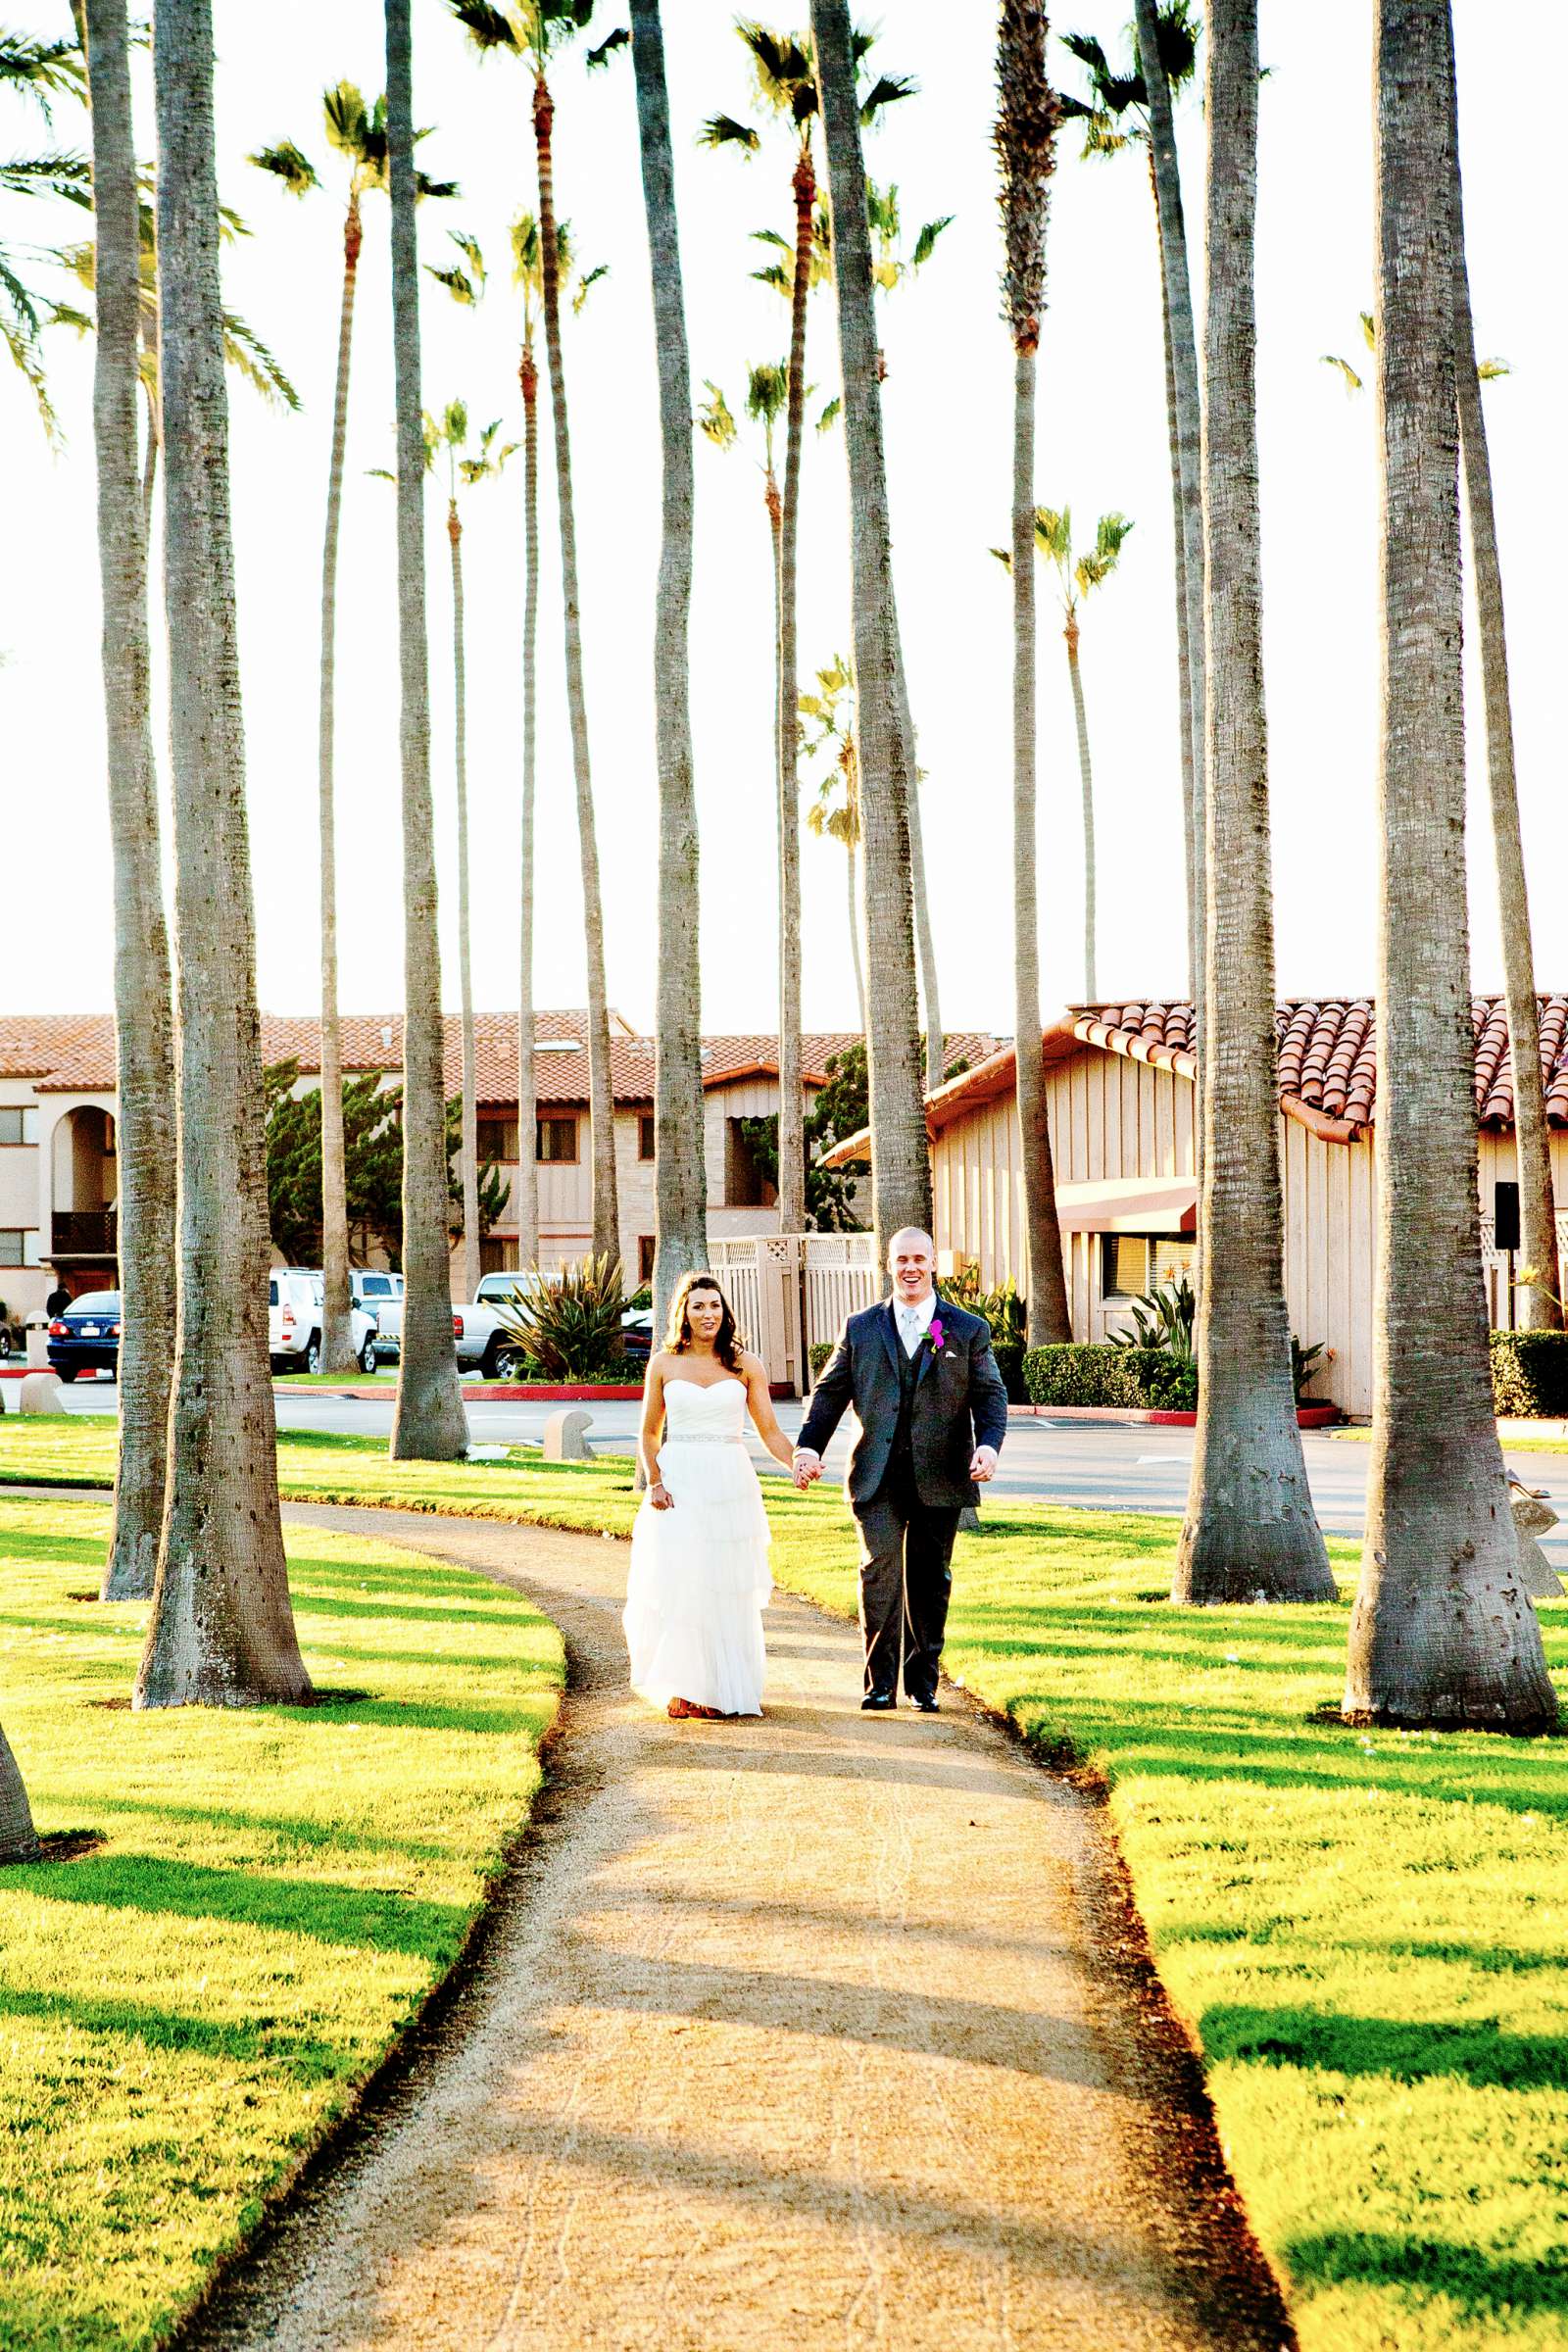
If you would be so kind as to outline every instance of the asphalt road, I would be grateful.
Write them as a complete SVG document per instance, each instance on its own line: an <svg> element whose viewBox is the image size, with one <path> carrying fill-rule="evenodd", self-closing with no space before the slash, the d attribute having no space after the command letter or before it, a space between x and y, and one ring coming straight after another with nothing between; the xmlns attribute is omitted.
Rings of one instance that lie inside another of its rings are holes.
<svg viewBox="0 0 1568 2352"><path fill-rule="evenodd" d="M1016 1417L1010 1425L993 1494L1058 1500L1087 1507L1180 1514L1186 1499L1194 1432L1179 1427L1092 1425ZM1362 1441L1306 1431L1302 1445L1319 1518L1327 1533L1354 1538L1363 1534L1368 1446ZM276 1391L278 1427L383 1436L391 1430L392 1396L363 1402L315 1390ZM541 1439L545 1423L559 1403L469 1403L468 1418L473 1445L509 1446ZM1566 1524L1545 1537L1544 1547L1558 1568L1568 1573L1568 1454L1533 1454L1510 1446L1504 1450L1508 1466L1528 1484L1548 1490ZM600 1452L632 1452L640 1407L628 1401L591 1404L590 1442ZM118 1409L118 1390L108 1382L82 1381L66 1392L68 1410L100 1413ZM848 1424L828 1451L826 1473L841 1476L849 1440ZM778 1405L780 1425L793 1437L803 1419L800 1403ZM754 1444L758 1466L765 1474L775 1467Z"/></svg>

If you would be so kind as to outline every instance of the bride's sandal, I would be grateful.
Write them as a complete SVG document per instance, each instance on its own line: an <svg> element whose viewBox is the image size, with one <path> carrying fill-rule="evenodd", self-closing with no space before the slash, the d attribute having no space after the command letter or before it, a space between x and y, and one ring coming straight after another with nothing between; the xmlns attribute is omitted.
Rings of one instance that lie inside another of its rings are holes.
<svg viewBox="0 0 1568 2352"><path fill-rule="evenodd" d="M677 1695L669 1701L666 1711L669 1719L723 1720L719 1710L697 1704Z"/></svg>

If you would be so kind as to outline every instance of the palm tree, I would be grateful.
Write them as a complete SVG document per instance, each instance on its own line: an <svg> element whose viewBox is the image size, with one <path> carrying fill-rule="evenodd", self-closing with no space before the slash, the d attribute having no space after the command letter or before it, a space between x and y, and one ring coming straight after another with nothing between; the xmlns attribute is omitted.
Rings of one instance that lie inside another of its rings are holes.
<svg viewBox="0 0 1568 2352"><path fill-rule="evenodd" d="M1382 468L1383 711L1380 787L1382 906L1379 932L1378 1278L1375 1298L1375 1395L1365 1541L1349 1637L1345 1710L1348 1718L1436 1728L1477 1726L1521 1734L1550 1730L1558 1716L1534 1607L1522 1586L1493 1403L1480 1250L1466 897L1454 308L1456 287L1449 28L1442 0L1379 0L1375 53L1378 259L1376 367Z"/></svg>
<svg viewBox="0 0 1568 2352"><path fill-rule="evenodd" d="M761 428L762 454L758 462L764 479L764 509L769 526L773 580L775 698L779 690L778 668L781 643L782 541L783 503L775 468L775 441L778 418L788 411L788 361L750 366L744 407L747 417ZM708 400L696 411L698 427L716 448L724 452L738 444L739 426L721 388L705 378Z"/></svg>
<svg viewBox="0 0 1568 2352"><path fill-rule="evenodd" d="M1072 553L1070 509L1054 512L1041 507L1036 513L1036 544L1056 566L1065 624L1064 635L1075 716L1082 796L1084 850L1085 1002L1098 1003L1096 939L1097 935L1097 880L1092 764L1079 659L1080 626L1078 616L1081 603L1115 570L1123 543L1135 525L1117 513L1100 516L1093 548L1077 558Z"/></svg>
<svg viewBox="0 0 1568 2352"><path fill-rule="evenodd" d="M802 743L807 758L829 752L831 761L819 780L815 800L808 811L808 823L814 834L838 841L847 853L848 921L860 1030L866 1032L867 1008L861 947L858 861L862 837L859 799L858 753L854 708L854 679L852 665L840 654L827 666L817 671L818 692L800 696L802 717L815 724L816 732Z"/></svg>
<svg viewBox="0 0 1568 2352"><path fill-rule="evenodd" d="M1494 837L1515 1104L1515 1134L1520 1201L1523 1273L1515 1294L1523 1328L1561 1329L1554 1191L1540 1047L1540 1006L1536 990L1532 928L1518 801L1504 610L1488 444L1480 385L1509 372L1504 361L1476 358L1464 238L1455 111L1451 143L1455 176L1455 359L1459 428L1474 564ZM1363 389L1361 374L1343 356L1323 355L1341 372L1351 394ZM1376 352L1376 329L1372 314L1361 313L1360 321L1367 348Z"/></svg>
<svg viewBox="0 0 1568 2352"><path fill-rule="evenodd" d="M1176 612L1180 704L1180 748L1188 906L1189 989L1197 1004L1203 981L1204 870L1202 788L1205 727L1200 381L1178 161L1173 132L1172 98L1196 74L1199 30L1190 0L1138 0L1134 56L1123 68L1113 70L1099 39L1083 34L1064 35L1065 46L1088 69L1092 96L1088 103L1062 95L1061 116L1085 122L1085 156L1110 156L1138 143L1147 149L1158 238L1169 450L1174 513ZM1120 126L1130 114L1136 127L1129 132ZM1145 73L1151 56L1157 60L1157 71Z"/></svg>
<svg viewBox="0 0 1568 2352"><path fill-rule="evenodd" d="M699 952L699 851L690 722L689 636L694 499L691 388L662 33L658 0L631 0L632 50L652 281L662 443L662 516L654 659L660 818L656 1089L656 1250L654 1280L656 1321L662 1323L681 1275L706 1265L708 1259Z"/></svg>
<svg viewBox="0 0 1568 2352"><path fill-rule="evenodd" d="M0 1863L26 1862L37 1858L40 1848L25 1790L16 1760L2 1730L0 1730Z"/></svg>
<svg viewBox="0 0 1568 2352"><path fill-rule="evenodd" d="M342 1068L338 980L334 771L336 590L355 302L363 234L362 203L368 193L388 191L385 96L368 109L357 85L345 79L322 93L326 142L347 167L336 380L322 557L318 727L318 797L321 949L320 1078L323 1306L322 1364L326 1372L347 1373L355 1369L342 1102ZM286 140L250 156L251 163L276 176L290 193L301 198L321 185L316 168L296 143ZM419 195L455 196L457 187L417 174Z"/></svg>
<svg viewBox="0 0 1568 2352"><path fill-rule="evenodd" d="M163 907L157 782L150 725L146 542L139 485L138 396L142 290L137 172L133 138L126 0L86 0L85 22L91 87L97 310L94 408L110 818L115 869L119 1253L124 1331L120 1363L121 1411L113 1526L100 1592L107 1601L149 1595L153 1589L165 1501L169 1403L175 1336L175 1109L170 958Z"/></svg>
<svg viewBox="0 0 1568 2352"><path fill-rule="evenodd" d="M466 1453L467 1431L454 1352L448 1234L448 1179L440 965L429 756L430 732L424 573L423 475L427 459L421 412L416 203L410 0L385 0L388 140L397 451L397 525L405 918L404 1137L403 1190L405 1302L398 1391L390 1443L393 1458L455 1459Z"/></svg>
<svg viewBox="0 0 1568 2352"><path fill-rule="evenodd" d="M170 662L175 908L178 944L178 1330L170 1423L169 1486L148 1634L134 1691L138 1707L300 1701L311 1689L296 1641L280 1526L265 1276L270 1253L263 1100L234 591L214 136L212 0L156 0L155 38L162 402L165 453L165 595Z"/></svg>
<svg viewBox="0 0 1568 2352"><path fill-rule="evenodd" d="M913 930L908 808L913 782L912 744L906 724L882 429L874 294L857 79L857 44L845 0L812 0L811 19L828 167L850 494L854 634L860 756L867 946L867 1036L874 1223L882 1251L900 1226L930 1227L931 1186L923 1094Z"/></svg>
<svg viewBox="0 0 1568 2352"><path fill-rule="evenodd" d="M1014 349L1014 417L1011 554L1013 615L1013 843L1015 1057L1028 1288L1028 1337L1030 1346L1069 1343L1071 1336L1049 1128L1039 973L1037 868L1037 653L1034 552L1036 505L1034 491L1037 364L1046 286L1046 237L1049 180L1054 169L1058 100L1048 79L1046 13L1040 0L1002 0L998 44L999 108L996 126L1004 236L1004 312Z"/></svg>
<svg viewBox="0 0 1568 2352"><path fill-rule="evenodd" d="M580 600L567 402L561 336L559 249L554 195L553 133L555 105L546 74L549 57L591 20L593 0L510 0L502 7L485 0L447 0L480 53L509 52L530 68L533 75L532 119L538 169L538 220L543 314L551 383L562 565L565 674L576 797L587 963L589 1086L592 1144L592 1255L616 1260L620 1257L619 1225L603 910L582 656Z"/></svg>
<svg viewBox="0 0 1568 2352"><path fill-rule="evenodd" d="M786 411L786 446L779 559L779 635L775 730L778 788L780 988L779 1057L779 1224L784 1232L801 1232L806 1224L806 1153L801 1051L802 929L799 863L798 563L808 295L825 269L824 242L818 233L813 129L823 107L812 37L804 32L786 33L742 17L736 27L752 61L757 97L765 118L787 130L793 157L791 187L795 226L793 270L790 275L791 336ZM862 96L858 90L860 71L875 36L853 31L850 95L867 125L890 104L913 93L907 78L881 76ZM755 154L762 144L757 127L719 114L703 126L702 143Z"/></svg>
<svg viewBox="0 0 1568 2352"><path fill-rule="evenodd" d="M79 0L74 0L74 33L48 40L0 28L0 86L27 100L51 128L54 98L64 95L80 102L88 96L83 54L85 34ZM48 439L58 444L57 421L48 389L40 343L40 331L51 307L24 282L22 261L7 247L0 245L0 340L31 390ZM90 168L83 156L53 147L40 154L15 156L0 163L0 192L33 197L50 196L85 208L90 207Z"/></svg>
<svg viewBox="0 0 1568 2352"><path fill-rule="evenodd" d="M470 881L466 751L466 642L462 554L463 527L457 490L498 477L518 445L499 442L501 419L490 422L470 447L467 406L459 400L448 405L439 419L426 419L425 440L431 455L446 451L448 475L448 532L452 575L455 760L458 849L459 940L462 1062L460 1132L460 1177L463 1199L464 1266L463 1298L476 1298L481 1273L475 1034L471 974ZM477 248L469 244L469 263L477 262Z"/></svg>
<svg viewBox="0 0 1568 2352"><path fill-rule="evenodd" d="M1257 0L1211 0L1206 96L1208 133L1203 492L1207 659L1216 722L1208 749L1206 792L1209 848L1201 1111L1204 1122L1199 1252L1204 1271L1198 1317L1199 1414L1189 1496L1171 1592L1176 1602L1333 1600L1336 1588L1310 1499L1296 1407L1290 1325L1283 1285L1283 1194L1280 1162L1266 729L1262 685L1260 566L1255 413L1253 255L1256 202Z"/></svg>

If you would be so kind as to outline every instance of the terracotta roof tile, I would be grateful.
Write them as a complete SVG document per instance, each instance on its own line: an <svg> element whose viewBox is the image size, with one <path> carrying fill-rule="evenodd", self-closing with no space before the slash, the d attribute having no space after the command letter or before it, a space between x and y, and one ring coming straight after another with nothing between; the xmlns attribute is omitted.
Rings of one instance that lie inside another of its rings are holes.
<svg viewBox="0 0 1568 2352"><path fill-rule="evenodd" d="M1375 1006L1370 999L1288 1000L1276 1012L1281 1103L1298 1103L1333 1120L1363 1127L1375 1118L1377 1084ZM1475 1050L1475 1101L1478 1123L1491 1129L1512 1125L1514 1104L1505 1004L1499 996L1483 996L1471 1001ZM1142 1049L1190 1050L1194 1026L1193 1006L1185 1002L1081 1005L1075 1013ZM1568 1129L1568 996L1556 994L1540 998L1542 1066L1550 1124Z"/></svg>
<svg viewBox="0 0 1568 2352"><path fill-rule="evenodd" d="M40 1092L109 1093L116 1080L115 1028L111 1015L0 1016L0 1076L33 1077ZM536 1089L541 1103L586 1104L589 1093L584 1012L569 1010L541 1010L536 1016ZM509 1012L475 1015L477 1100L486 1106L509 1106L516 1102L517 1016ZM396 1072L402 1068L402 1016L390 1014L346 1014L342 1021L342 1059L348 1072ZM754 1073L777 1071L777 1039L765 1033L735 1033L704 1038L704 1082L710 1087ZM615 1101L633 1105L653 1102L656 1054L654 1039L638 1037L621 1015L612 1013L612 1077ZM319 1023L314 1016L262 1016L262 1052L267 1064L295 1058L304 1074L319 1070ZM802 1039L806 1075L820 1079L831 1056L861 1041L858 1033L809 1033ZM449 1096L461 1088L461 1026L455 1015L444 1022L444 1073ZM964 1033L949 1040L949 1056L978 1062L995 1049L995 1040L983 1033Z"/></svg>

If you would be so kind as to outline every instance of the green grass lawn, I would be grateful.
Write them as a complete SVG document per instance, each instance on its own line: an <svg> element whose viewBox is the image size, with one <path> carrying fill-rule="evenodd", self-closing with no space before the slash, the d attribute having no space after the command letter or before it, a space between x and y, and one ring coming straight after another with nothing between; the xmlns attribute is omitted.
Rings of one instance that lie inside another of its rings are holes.
<svg viewBox="0 0 1568 2352"><path fill-rule="evenodd" d="M1471 2352L1568 2345L1568 1742L1355 1733L1320 1716L1342 1690L1349 1584L1339 1607L1174 1612L1165 1604L1176 1522L999 1501L986 1507L984 1534L959 1542L947 1665L1046 1748L1100 1773L1165 1984L1202 2049L1223 2139L1258 2233L1281 2271L1306 2352ZM379 1441L285 1437L279 1452L287 1490L625 1532L631 1517L630 1464L392 1466ZM843 1614L855 1606L854 1534L838 1491L802 1497L768 1481L778 1581ZM109 1425L9 1420L0 1425L0 1477L110 1475ZM1553 1670L1568 1668L1568 1602L1542 1611ZM1330 1544L1342 1580L1354 1575L1356 1545Z"/></svg>
<svg viewBox="0 0 1568 2352"><path fill-rule="evenodd" d="M334 1532L290 1535L291 1577L301 1643L318 1689L368 1694L304 1710L122 1712L148 1607L95 1602L109 1511L99 1500L0 1498L0 1708L44 1838L93 1832L102 1842L77 1858L10 1868L0 1878L0 2346L82 2347L156 2343L211 2272L452 1965L537 1786L536 1744L557 1707L564 1661L557 1632L518 1597L469 1573Z"/></svg>

